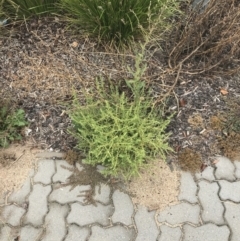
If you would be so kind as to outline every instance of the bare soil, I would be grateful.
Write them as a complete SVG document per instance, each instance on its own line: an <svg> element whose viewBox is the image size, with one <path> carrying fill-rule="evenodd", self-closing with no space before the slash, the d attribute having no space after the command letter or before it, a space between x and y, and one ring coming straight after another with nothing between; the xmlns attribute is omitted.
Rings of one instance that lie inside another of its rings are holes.
<svg viewBox="0 0 240 241"><path fill-rule="evenodd" d="M136 205L142 205L148 207L149 210L162 210L168 206L173 205L178 203L177 197L179 193L180 176L180 172L175 167L173 171L168 164L162 160L159 159L154 162L154 165L152 165L148 168L141 171L140 176L132 179L128 184L128 192L129 192L133 202Z"/></svg>
<svg viewBox="0 0 240 241"><path fill-rule="evenodd" d="M8 148L0 149L0 197L3 197L11 192L20 188L23 184L28 176L30 172L35 166L36 160L36 154L42 150L37 149L33 149L27 144L22 145L20 144L11 144Z"/></svg>

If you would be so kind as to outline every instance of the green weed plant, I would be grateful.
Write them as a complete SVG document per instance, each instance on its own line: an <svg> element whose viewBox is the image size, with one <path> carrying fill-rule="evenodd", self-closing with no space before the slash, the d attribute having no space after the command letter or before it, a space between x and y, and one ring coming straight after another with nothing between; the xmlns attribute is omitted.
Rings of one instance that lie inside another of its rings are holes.
<svg viewBox="0 0 240 241"><path fill-rule="evenodd" d="M60 1L56 0L4 0L3 3L3 9L11 19L18 20L26 19L30 17L35 17L41 15L47 15L51 13L55 13L58 11L58 7L56 4Z"/></svg>
<svg viewBox="0 0 240 241"><path fill-rule="evenodd" d="M22 139L21 132L22 127L26 126L28 124L25 120L25 113L23 109L11 110L11 108L7 105L5 105L0 107L0 147L6 147L13 141Z"/></svg>
<svg viewBox="0 0 240 241"><path fill-rule="evenodd" d="M84 106L80 105L76 98L73 105L73 110L69 113L74 127L69 132L78 140L77 148L83 152L87 156L83 163L94 165L102 164L105 168L103 174L107 176L120 176L129 179L134 176L139 174L139 170L155 159L157 156L165 159L165 154L171 150L167 142L168 136L165 132L166 128L170 122L170 118L164 120L156 110L152 103L152 98L145 94L145 85L140 79L144 68L141 69L137 60L136 67L136 71L133 75L134 79L125 81L133 92L133 98L127 97L125 93L120 93L119 89L110 84L109 93L106 92L106 85L102 79L97 83L98 97L93 96L89 93L85 93L86 103Z"/></svg>
<svg viewBox="0 0 240 241"><path fill-rule="evenodd" d="M166 24L169 17L174 15L178 8L178 0L106 0L61 0L63 7L69 14L69 19L72 24L80 27L86 30L89 34L98 36L100 40L105 40L121 44L129 44L133 39L137 39L146 33L151 24L155 21L161 19L159 29L161 29Z"/></svg>

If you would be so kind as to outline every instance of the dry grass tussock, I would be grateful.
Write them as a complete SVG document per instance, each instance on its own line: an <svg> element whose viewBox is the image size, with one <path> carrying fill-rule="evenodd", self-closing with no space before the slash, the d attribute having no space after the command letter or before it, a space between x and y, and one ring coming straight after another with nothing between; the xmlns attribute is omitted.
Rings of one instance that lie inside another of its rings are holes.
<svg viewBox="0 0 240 241"><path fill-rule="evenodd" d="M177 21L178 22L168 37L164 49L167 54L169 67L173 69L182 66L181 71L182 72L192 75L197 75L206 74L214 76L225 75L231 75L239 71L240 43L240 1L236 0L211 0L204 10L199 6L194 9L188 6L185 9L186 14Z"/></svg>

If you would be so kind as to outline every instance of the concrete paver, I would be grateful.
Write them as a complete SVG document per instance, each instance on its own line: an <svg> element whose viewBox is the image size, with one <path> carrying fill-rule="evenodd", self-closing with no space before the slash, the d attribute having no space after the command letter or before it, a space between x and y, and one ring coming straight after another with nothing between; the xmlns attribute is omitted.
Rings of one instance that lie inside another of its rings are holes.
<svg viewBox="0 0 240 241"><path fill-rule="evenodd" d="M230 181L234 181L236 179L234 175L235 167L231 161L228 158L224 157L217 157L216 160L219 161L215 164L216 168L215 175L217 179L224 179Z"/></svg>
<svg viewBox="0 0 240 241"><path fill-rule="evenodd" d="M135 215L135 221L137 229L138 234L136 240L134 241L154 241L157 239L159 232L158 228L155 221L155 213L157 213L153 211L149 212L146 207L139 206L137 211Z"/></svg>
<svg viewBox="0 0 240 241"><path fill-rule="evenodd" d="M236 202L240 202L240 181L231 183L225 180L220 180L219 183L220 187L221 187L219 195L221 199L225 201L228 200Z"/></svg>
<svg viewBox="0 0 240 241"><path fill-rule="evenodd" d="M113 211L113 207L114 206L110 205L105 206L99 203L97 203L95 207L95 205L82 205L78 203L75 203L71 204L71 210L67 218L67 222L71 224L72 223L82 226L93 224L99 224L105 226L110 225L110 217Z"/></svg>
<svg viewBox="0 0 240 241"><path fill-rule="evenodd" d="M78 196L84 194L84 190L85 191L92 189L90 185L85 185L83 186L76 186L73 190L71 186L66 186L55 188L54 189L50 195L49 197L49 201L52 202L57 202L61 204L65 204L78 201L76 202L84 203L85 196Z"/></svg>
<svg viewBox="0 0 240 241"><path fill-rule="evenodd" d="M13 226L20 226L20 223L21 219L26 211L24 208L18 207L14 205L8 205L10 206L5 206L3 209L2 216L3 220L1 220L5 223L9 224Z"/></svg>
<svg viewBox="0 0 240 241"><path fill-rule="evenodd" d="M29 197L29 205L27 213L25 217L24 218L24 223L27 224L31 224L36 227L43 225L44 221L44 218L48 211L48 207L47 198L51 191L51 186L45 186L45 187L40 184L35 184L31 193Z"/></svg>
<svg viewBox="0 0 240 241"><path fill-rule="evenodd" d="M240 160L238 161L234 161L235 169L236 167L235 174L236 178L240 179Z"/></svg>
<svg viewBox="0 0 240 241"><path fill-rule="evenodd" d="M160 237L157 241L180 241L181 239L182 233L180 227L170 227L166 225L162 225L161 227L160 225L160 232L161 230Z"/></svg>
<svg viewBox="0 0 240 241"><path fill-rule="evenodd" d="M105 229L101 227L97 226L93 226L92 229L92 234L89 239L88 241L132 241L134 236L134 230L125 228L119 225Z"/></svg>
<svg viewBox="0 0 240 241"><path fill-rule="evenodd" d="M8 203L15 203L19 205L23 205L21 204L25 203L27 196L30 194L31 190L31 181L29 176L27 179L20 189L15 192L12 193L8 198Z"/></svg>
<svg viewBox="0 0 240 241"><path fill-rule="evenodd" d="M224 222L223 214L224 210L224 207L218 195L219 187L217 183L209 183L206 181L200 181L198 185L199 185L200 189L198 194L200 202L203 208L202 215L202 219L206 222L212 222L220 225L225 223Z"/></svg>
<svg viewBox="0 0 240 241"><path fill-rule="evenodd" d="M41 228L35 228L31 226L27 225L28 226L24 226L21 230L20 235L19 235L21 239L19 240L22 241L31 241L29 240L34 241L39 239L43 232L43 229Z"/></svg>
<svg viewBox="0 0 240 241"><path fill-rule="evenodd" d="M51 183L52 176L54 175L55 171L55 161L51 160L40 160L38 164L38 170L35 176L34 177L34 182L38 182L42 183L46 185Z"/></svg>
<svg viewBox="0 0 240 241"><path fill-rule="evenodd" d="M118 190L114 191L112 198L115 209L112 218L112 222L115 223L121 223L125 225L132 225L132 217L134 212L134 208L131 200L129 196L126 194Z"/></svg>
<svg viewBox="0 0 240 241"><path fill-rule="evenodd" d="M68 233L65 239L63 240L66 241L86 241L88 237L90 234L90 229L88 228L82 228L76 225L70 225L68 229Z"/></svg>
<svg viewBox="0 0 240 241"><path fill-rule="evenodd" d="M184 236L183 241L221 241L228 241L228 239L230 235L230 231L227 226L218 226L210 223L199 227L194 227L187 224L183 227Z"/></svg>
<svg viewBox="0 0 240 241"><path fill-rule="evenodd" d="M198 201L196 193L197 193L197 186L195 182L194 181L192 174L188 172L182 172L181 176L180 185L180 192L178 198L181 201L187 201L191 203L197 203Z"/></svg>
<svg viewBox="0 0 240 241"><path fill-rule="evenodd" d="M192 205L188 203L181 203L176 205L167 207L165 210L160 212L158 216L158 222L164 222L174 225L181 223L187 222L195 224L197 224L199 223L200 211L200 206L198 205Z"/></svg>
<svg viewBox="0 0 240 241"><path fill-rule="evenodd" d="M12 235L12 230L9 226L5 226L1 228L0 229L0 240L3 241L8 241L12 239L15 235Z"/></svg>
<svg viewBox="0 0 240 241"><path fill-rule="evenodd" d="M63 160L54 160L55 153L47 153L52 160L43 155L36 172L32 171L20 190L14 192L6 199L0 196L0 240L5 241L21 239L20 241L99 241L203 241L239 241L240 233L239 229L240 217L240 161L232 163L229 159L221 157L214 167L207 167L202 173L198 173L193 176L189 173L183 172L181 177L178 197L179 203L168 207L158 213L154 211L149 212L146 207L140 206L135 208L129 195L119 190L111 190L109 185L101 184L95 187L94 203L88 206L84 201L84 192L91 189L91 185L77 186L71 190L71 186L64 186L68 178L72 173L71 169L67 170L61 166L72 167ZM81 169L84 167L79 164L77 168ZM34 182L30 182L30 177Z"/></svg>
<svg viewBox="0 0 240 241"><path fill-rule="evenodd" d="M95 187L95 194L93 198L95 201L100 202L104 204L108 204L110 201L110 196L111 190L109 186L105 184L100 184Z"/></svg>
<svg viewBox="0 0 240 241"><path fill-rule="evenodd" d="M74 167L70 165L70 164L63 160L57 160L56 163L56 172L53 176L52 179L54 183L57 182L63 183L66 182L67 178L69 178L72 173L73 172L68 169L65 169L68 168L72 168ZM67 167L65 168L63 167Z"/></svg>
<svg viewBox="0 0 240 241"><path fill-rule="evenodd" d="M196 179L204 179L210 181L214 181L215 179L214 172L214 168L210 166L209 166L205 168L203 172L199 173L196 173L195 175Z"/></svg>
<svg viewBox="0 0 240 241"><path fill-rule="evenodd" d="M49 211L45 219L46 232L44 238L43 237L42 241L50 241L63 240L63 239L65 236L67 231L66 227L65 218L67 216L68 212L68 206L60 206L62 205L56 203L52 203L51 205L50 203Z"/></svg>
<svg viewBox="0 0 240 241"><path fill-rule="evenodd" d="M224 204L226 208L225 217L229 225L232 232L232 234L231 241L239 241L240 237L240 204L231 203L229 202L224 203Z"/></svg>

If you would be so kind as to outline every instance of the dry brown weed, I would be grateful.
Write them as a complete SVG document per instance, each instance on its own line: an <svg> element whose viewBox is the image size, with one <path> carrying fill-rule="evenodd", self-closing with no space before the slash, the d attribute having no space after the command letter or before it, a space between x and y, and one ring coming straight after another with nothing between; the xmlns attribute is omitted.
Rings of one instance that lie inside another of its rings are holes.
<svg viewBox="0 0 240 241"><path fill-rule="evenodd" d="M229 75L235 73L240 69L239 65L240 49L240 1L232 0L211 0L204 11L200 8L193 9L189 6L185 7L186 8L184 17L178 20L179 24L178 23L168 37L165 48L167 52L169 66L172 68L176 68L183 64L182 72L193 75L197 75L205 73L213 75Z"/></svg>

